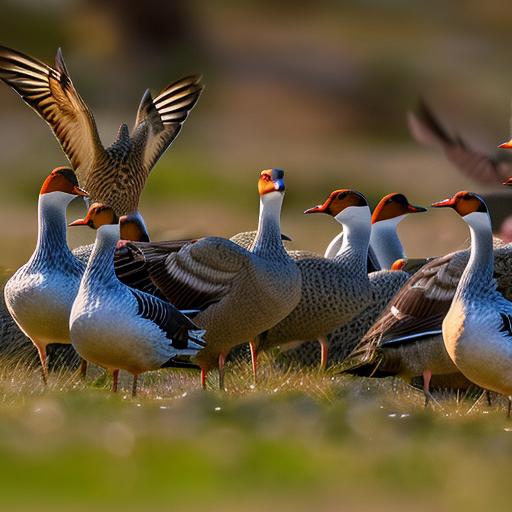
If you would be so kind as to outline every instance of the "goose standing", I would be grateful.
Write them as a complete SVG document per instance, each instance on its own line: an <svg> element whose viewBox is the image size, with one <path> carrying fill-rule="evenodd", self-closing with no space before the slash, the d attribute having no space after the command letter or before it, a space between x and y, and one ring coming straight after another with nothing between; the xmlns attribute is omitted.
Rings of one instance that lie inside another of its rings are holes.
<svg viewBox="0 0 512 512"><path fill-rule="evenodd" d="M254 338L260 333L269 329L290 313L300 300L301 290L301 275L296 265L285 250L281 239L280 214L285 191L284 172L278 169L262 170L258 183L260 202L260 211L258 231L250 250L244 249L231 241L217 237L208 237L186 245L179 252L169 253L164 246L158 251L159 243L141 244L128 244L140 252L152 282L168 300L181 309L200 309L201 311L193 320L206 331L207 347L198 353L194 360L201 368L203 388L205 387L207 372L217 366L219 370L219 387L224 389L224 361L232 348Z"/></svg>
<svg viewBox="0 0 512 512"><path fill-rule="evenodd" d="M372 280L382 279L390 284L395 281L405 279L401 272L378 272L368 275L367 270L367 259L371 227L371 214L367 201L363 195L358 192L347 189L333 191L323 204L309 209L305 213L325 213L332 216L343 225L344 233L343 244L338 254L334 259L320 258L307 258L296 260L302 276L302 295L299 304L289 315L271 329L261 334L253 343L253 368L255 368L255 357L258 351L265 350L275 346L317 338L321 346L321 366L325 367L328 355L328 345L327 334L339 326L348 322L367 307L372 297Z"/></svg>
<svg viewBox="0 0 512 512"><path fill-rule="evenodd" d="M114 256L120 236L120 225L112 208L104 205L96 205L90 208L86 217L73 222L70 226L87 225L97 230L96 243L82 278L69 320L70 337L74 348L83 358L111 370L114 376L113 391L117 391L117 380L119 369L125 369L133 375L132 397L136 395L138 375L147 371L188 364L180 358L190 358L205 346L202 337L203 332L186 316L169 303L149 294L124 285L115 274ZM120 223L127 219L121 217Z"/></svg>
<svg viewBox="0 0 512 512"><path fill-rule="evenodd" d="M469 379L484 388L509 397L509 417L512 391L512 302L508 301L497 289L497 284L494 278L494 262L492 230L490 216L484 200L476 194L462 191L450 198L431 205L436 208L445 207L453 208L469 226L471 237L470 258L459 282L449 310L443 322L442 330L445 347L451 359L462 373Z"/></svg>
<svg viewBox="0 0 512 512"><path fill-rule="evenodd" d="M28 336L38 351L42 366L43 382L47 382L47 363L46 346L51 343L69 344L69 314L78 289L85 265L72 254L66 242L66 211L69 203L79 196L87 196L85 192L79 188L77 178L71 169L61 167L54 169L44 182L41 188L38 203L38 236L36 248L28 262L19 269L7 282L4 288L4 297L8 311L24 334Z"/></svg>
<svg viewBox="0 0 512 512"><path fill-rule="evenodd" d="M138 109L133 130L131 136L126 124L121 124L116 141L106 149L102 145L93 116L73 85L60 49L57 52L53 68L34 58L12 49L0 46L0 79L20 95L22 99L46 121L59 141L77 176L80 184L87 190L92 202L98 202L111 206L118 216L137 212L140 195L151 170L179 133L183 124L200 96L203 87L200 83L201 77L197 75L187 77L166 86L154 100L148 89L144 94Z"/></svg>
<svg viewBox="0 0 512 512"><path fill-rule="evenodd" d="M412 205L402 193L392 193L383 197L374 209L372 216L372 224L371 228L368 272L383 269L389 269L394 261L400 258L404 258L404 250L397 232L398 225L408 214L426 212L424 207ZM366 308L350 321L340 326L327 336L330 360L334 362L340 362L344 360L373 324L388 302L404 283L406 278L405 274L399 274L404 278L390 281L385 278L385 282L381 283L376 279L372 278L372 298ZM309 366L316 364L319 358L318 342L308 340L297 347L295 343L282 347L284 350L280 357L283 362L291 362ZM325 258L334 258L339 251L343 240L343 231L330 242L325 254Z"/></svg>

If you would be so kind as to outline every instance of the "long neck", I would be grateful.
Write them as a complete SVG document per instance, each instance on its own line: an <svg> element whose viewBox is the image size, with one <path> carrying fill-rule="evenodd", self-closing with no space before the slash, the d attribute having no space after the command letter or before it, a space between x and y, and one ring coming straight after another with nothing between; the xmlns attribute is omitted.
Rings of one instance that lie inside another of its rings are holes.
<svg viewBox="0 0 512 512"><path fill-rule="evenodd" d="M482 296L487 295L495 290L495 283L493 278L494 266L494 261L492 231L490 219L488 213L478 212L474 212L464 217L464 219L469 225L471 236L471 241L470 258L457 287L456 298L468 298L472 296Z"/></svg>
<svg viewBox="0 0 512 512"><path fill-rule="evenodd" d="M87 265L83 280L85 284L103 284L117 280L114 267L114 253L120 236L118 223L115 225L104 225L98 229L95 242L94 247Z"/></svg>
<svg viewBox="0 0 512 512"><path fill-rule="evenodd" d="M251 252L263 258L268 259L288 260L289 257L283 246L281 237L280 216L283 198L283 194L278 192L272 192L260 197L260 206L259 221L257 233L251 248Z"/></svg>
<svg viewBox="0 0 512 512"><path fill-rule="evenodd" d="M404 250L397 232L397 226L404 216L400 216L394 218L376 222L372 225L370 239L370 245L375 254L382 269L390 269L393 263L398 259L405 257Z"/></svg>
<svg viewBox="0 0 512 512"><path fill-rule="evenodd" d="M31 263L45 261L49 258L54 258L58 255L59 260L65 257L74 258L67 244L66 233L66 209L73 197L68 194L61 192L52 192L39 196L38 207L38 234L36 247L31 259Z"/></svg>
<svg viewBox="0 0 512 512"><path fill-rule="evenodd" d="M367 261L371 227L371 213L369 208L364 205L359 207L349 207L339 214L336 218L343 226L343 241L340 250L334 259L340 261L348 258L352 260L355 268L362 274L367 275Z"/></svg>

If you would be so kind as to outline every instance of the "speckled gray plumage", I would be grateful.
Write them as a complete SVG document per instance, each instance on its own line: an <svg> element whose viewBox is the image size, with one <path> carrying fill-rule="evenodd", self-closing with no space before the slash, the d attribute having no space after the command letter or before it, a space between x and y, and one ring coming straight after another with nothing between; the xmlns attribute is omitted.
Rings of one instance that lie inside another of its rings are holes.
<svg viewBox="0 0 512 512"><path fill-rule="evenodd" d="M441 329L443 319L449 308L461 276L469 259L469 250L455 252L433 260L418 271L387 306L371 329L356 348L348 363L350 373L363 375L370 373L376 376L398 375L408 380L421 374L426 369L432 369L433 375L457 373L457 369L450 359L444 347L442 335L423 336L416 340L407 340L400 344L388 344L387 340L392 339L394 331L401 336L414 333L415 328L429 330ZM495 275L499 289L508 299L512 299L512 244L504 244L495 239L494 244ZM409 321L406 315L403 319L398 319L391 308L401 312L407 311L408 303L418 311L430 311L420 323L413 318ZM418 293L421 290L431 290L426 292L433 303L425 302Z"/></svg>
<svg viewBox="0 0 512 512"><path fill-rule="evenodd" d="M409 277L405 272L397 272L379 271L369 275L371 286L371 301L364 310L346 323L338 327L327 336L329 344L328 364L335 364L343 362L361 340L364 335L373 324L392 298L406 282ZM316 340L306 342L295 348L283 352L278 358L283 362L308 366L317 366L320 359L320 346Z"/></svg>

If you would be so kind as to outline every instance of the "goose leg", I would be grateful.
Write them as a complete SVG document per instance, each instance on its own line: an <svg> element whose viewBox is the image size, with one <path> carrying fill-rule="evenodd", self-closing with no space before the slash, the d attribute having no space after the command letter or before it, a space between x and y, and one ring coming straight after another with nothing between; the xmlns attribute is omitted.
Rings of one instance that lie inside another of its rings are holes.
<svg viewBox="0 0 512 512"><path fill-rule="evenodd" d="M486 396L487 404L490 408L492 405L492 396L490 391L488 390L486 390L485 392Z"/></svg>
<svg viewBox="0 0 512 512"><path fill-rule="evenodd" d="M507 418L509 418L510 420L512 408L512 396L508 396L507 398L508 402L507 413Z"/></svg>
<svg viewBox="0 0 512 512"><path fill-rule="evenodd" d="M80 359L80 378L83 382L86 378L87 372L87 362L85 359L81 358Z"/></svg>
<svg viewBox="0 0 512 512"><path fill-rule="evenodd" d="M135 398L137 395L137 389L138 375L136 374L133 375L132 386L132 398Z"/></svg>
<svg viewBox="0 0 512 512"><path fill-rule="evenodd" d="M44 344L40 344L34 343L38 351L39 356L41 363L42 367L41 365L42 378L44 385L47 386L48 380L48 367L47 358L46 345Z"/></svg>
<svg viewBox="0 0 512 512"><path fill-rule="evenodd" d="M118 383L119 369L115 369L112 373L112 377L113 381L112 382L112 393L117 393L118 389Z"/></svg>
<svg viewBox="0 0 512 512"><path fill-rule="evenodd" d="M204 391L205 390L207 389L207 376L208 370L201 368L201 387Z"/></svg>
<svg viewBox="0 0 512 512"><path fill-rule="evenodd" d="M257 348L255 340L251 340L249 343L250 348L252 365L253 377L254 385L258 384L257 383Z"/></svg>
<svg viewBox="0 0 512 512"><path fill-rule="evenodd" d="M318 339L321 349L321 355L320 368L321 370L325 370L327 366L328 354L328 342L326 337L321 335Z"/></svg>
<svg viewBox="0 0 512 512"><path fill-rule="evenodd" d="M423 390L425 397L425 402L424 407L426 408L431 400L434 401L429 389L430 385L430 381L432 376L432 371L428 370L425 370L422 375L423 379Z"/></svg>
<svg viewBox="0 0 512 512"><path fill-rule="evenodd" d="M219 382L219 389L225 392L224 381L225 358L223 354L219 354L218 359Z"/></svg>

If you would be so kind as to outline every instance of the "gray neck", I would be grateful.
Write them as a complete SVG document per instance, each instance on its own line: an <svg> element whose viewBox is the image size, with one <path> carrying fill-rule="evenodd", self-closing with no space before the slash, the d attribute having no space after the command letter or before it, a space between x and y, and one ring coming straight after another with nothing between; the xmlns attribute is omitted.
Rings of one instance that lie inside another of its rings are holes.
<svg viewBox="0 0 512 512"><path fill-rule="evenodd" d="M62 192L50 192L39 196L38 207L38 234L36 247L30 261L33 263L38 263L47 262L51 260L56 262L61 261L65 258L75 260L67 244L66 231L67 226L66 219L66 211L69 204L76 196Z"/></svg>
<svg viewBox="0 0 512 512"><path fill-rule="evenodd" d="M346 208L334 218L343 225L343 241L340 250L334 259L340 261L350 259L358 273L367 275L367 262L371 228L371 213L369 207L365 206L354 206Z"/></svg>
<svg viewBox="0 0 512 512"><path fill-rule="evenodd" d="M97 231L96 238L93 250L89 259L83 279L84 284L107 284L110 282L118 282L115 272L114 265L114 255L117 243L120 237L120 233L119 224L108 224L100 227Z"/></svg>
<svg viewBox="0 0 512 512"><path fill-rule="evenodd" d="M255 254L265 259L274 259L284 261L289 260L289 256L283 246L281 237L280 216L284 194L280 192L270 192L260 197L260 208L258 230L250 251Z"/></svg>
<svg viewBox="0 0 512 512"><path fill-rule="evenodd" d="M480 212L475 212L465 216L464 219L469 225L471 236L471 243L470 258L459 282L455 296L455 298L468 298L478 296L484 296L495 291L495 282L493 277L494 267L493 241L491 223L488 213Z"/></svg>
<svg viewBox="0 0 512 512"><path fill-rule="evenodd" d="M372 225L370 239L370 245L375 254L382 269L390 269L393 263L397 260L405 257L404 250L397 232L397 226L406 215L376 222Z"/></svg>

